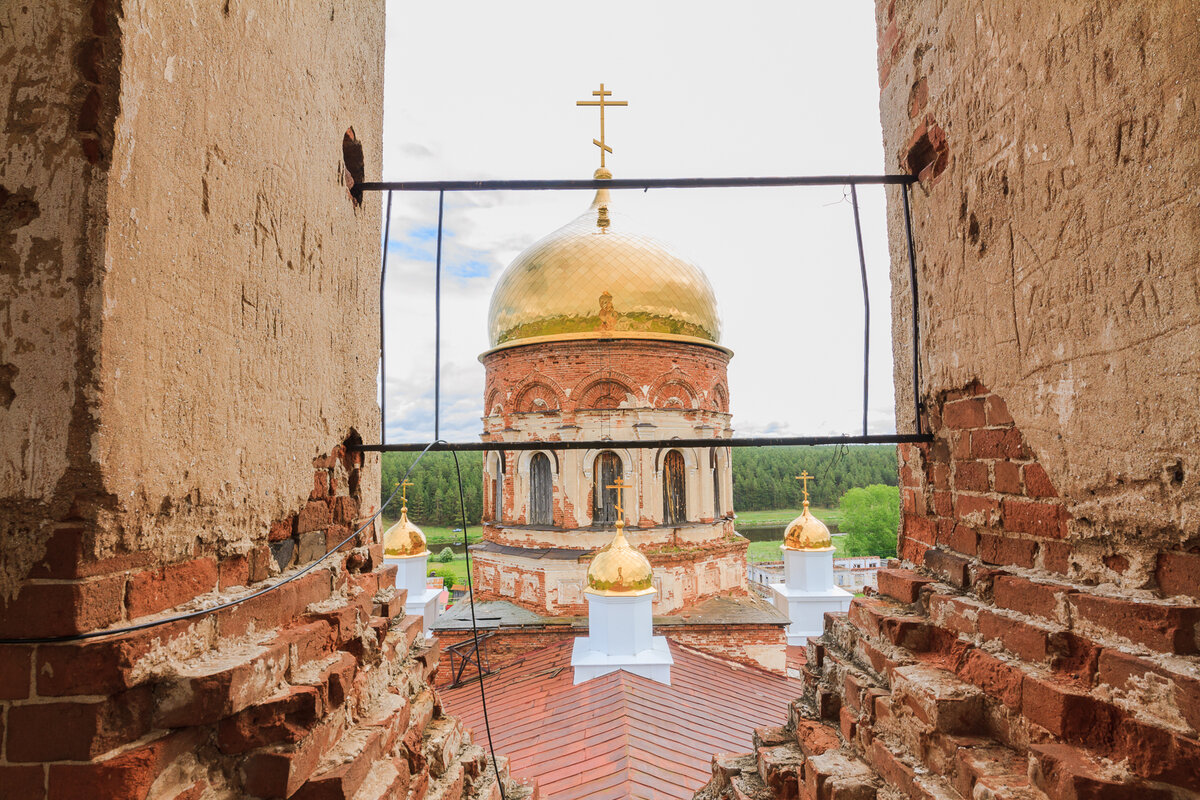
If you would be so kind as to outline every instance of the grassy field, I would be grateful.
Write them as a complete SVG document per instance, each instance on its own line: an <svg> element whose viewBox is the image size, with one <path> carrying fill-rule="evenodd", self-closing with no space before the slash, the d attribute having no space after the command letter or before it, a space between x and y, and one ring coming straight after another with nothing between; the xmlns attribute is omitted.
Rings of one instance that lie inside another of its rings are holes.
<svg viewBox="0 0 1200 800"><path fill-rule="evenodd" d="M751 562L772 561L778 561L782 559L780 548L783 539L779 540L751 542L747 554L747 560ZM835 549L834 556L839 558L847 556L844 550L844 537L836 536L832 538Z"/></svg>
<svg viewBox="0 0 1200 800"><path fill-rule="evenodd" d="M467 563L465 555L457 555L452 562L441 563L430 560L427 568L446 579L446 588L455 584L466 585L467 579Z"/></svg>
<svg viewBox="0 0 1200 800"><path fill-rule="evenodd" d="M778 525L786 525L801 514L801 509L773 510L736 512L736 526L752 527ZM810 506L811 513L828 525L838 525L841 521L841 509Z"/></svg>
<svg viewBox="0 0 1200 800"><path fill-rule="evenodd" d="M434 552L449 544L462 544L462 532L454 532L452 528L423 524L414 520L425 535L430 550ZM475 543L481 540L482 527L472 526L467 530L469 543ZM398 520L398 515L392 516L385 511L382 526L384 531Z"/></svg>

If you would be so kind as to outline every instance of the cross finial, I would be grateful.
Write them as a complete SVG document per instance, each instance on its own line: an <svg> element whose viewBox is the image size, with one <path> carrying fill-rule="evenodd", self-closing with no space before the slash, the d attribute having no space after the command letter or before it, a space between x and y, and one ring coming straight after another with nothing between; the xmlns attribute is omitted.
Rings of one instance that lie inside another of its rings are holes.
<svg viewBox="0 0 1200 800"><path fill-rule="evenodd" d="M402 483L396 482L401 489L402 493L402 510L407 510L407 505L406 492L408 487L416 484L406 480Z"/></svg>
<svg viewBox="0 0 1200 800"><path fill-rule="evenodd" d="M804 503L806 507L809 503L809 494L807 486L808 481L814 479L814 476L809 475L806 470L802 470L801 475L795 477L796 479L802 481L804 496Z"/></svg>
<svg viewBox="0 0 1200 800"><path fill-rule="evenodd" d="M613 149L605 143L605 108L611 106L628 106L628 101L610 101L605 98L612 96L612 91L606 91L602 82L598 91L593 91L592 95L599 98L598 100L584 101L577 101L577 106L589 106L600 107L600 140L593 139L593 143L600 148L601 156L601 168L605 168L605 153L611 153Z"/></svg>
<svg viewBox="0 0 1200 800"><path fill-rule="evenodd" d="M618 525L624 527L622 497L622 493L625 488L632 488L629 484L624 483L623 477L618 477L613 485L606 486L607 489L615 489L617 492L617 497L615 507L618 513Z"/></svg>

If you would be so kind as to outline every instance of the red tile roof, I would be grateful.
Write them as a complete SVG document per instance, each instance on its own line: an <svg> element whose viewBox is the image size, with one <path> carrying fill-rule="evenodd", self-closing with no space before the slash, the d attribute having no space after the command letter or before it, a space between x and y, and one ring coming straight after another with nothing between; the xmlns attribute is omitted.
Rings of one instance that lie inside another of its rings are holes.
<svg viewBox="0 0 1200 800"><path fill-rule="evenodd" d="M486 678L484 685L495 753L509 757L514 777L538 780L543 797L553 800L576 798L690 798L709 779L711 756L718 752L743 752L749 747L752 728L785 723L789 701L801 694L801 682L725 661L670 643L673 660L670 686L620 670L574 686L570 641L530 653ZM444 708L471 728L475 742L484 743L485 737L478 682L441 692Z"/></svg>

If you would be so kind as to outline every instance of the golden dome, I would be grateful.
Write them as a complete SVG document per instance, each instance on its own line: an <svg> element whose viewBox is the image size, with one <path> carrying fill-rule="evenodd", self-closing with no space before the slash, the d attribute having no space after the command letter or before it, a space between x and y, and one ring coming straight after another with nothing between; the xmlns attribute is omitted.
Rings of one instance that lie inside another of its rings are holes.
<svg viewBox="0 0 1200 800"><path fill-rule="evenodd" d="M495 348L542 341L603 338L666 339L716 345L720 339L720 325L714 291L701 270L660 242L629 230L620 214L614 214L608 189L599 189L591 206L582 216L525 249L504 271L493 294L488 319L490 345ZM602 168L596 171L595 179L611 179L611 173Z"/></svg>
<svg viewBox="0 0 1200 800"><path fill-rule="evenodd" d="M795 550L829 550L833 549L830 532L823 522L810 513L808 500L804 500L802 514L790 523L785 531L784 548Z"/></svg>
<svg viewBox="0 0 1200 800"><path fill-rule="evenodd" d="M616 533L612 541L597 552L587 572L587 591L594 594L635 596L653 592L652 581L653 576L651 564L644 555L630 545L623 534L624 523L618 520Z"/></svg>
<svg viewBox="0 0 1200 800"><path fill-rule="evenodd" d="M384 533L384 552L386 557L413 557L427 554L426 540L422 531L407 518L407 504L402 507L400 519Z"/></svg>

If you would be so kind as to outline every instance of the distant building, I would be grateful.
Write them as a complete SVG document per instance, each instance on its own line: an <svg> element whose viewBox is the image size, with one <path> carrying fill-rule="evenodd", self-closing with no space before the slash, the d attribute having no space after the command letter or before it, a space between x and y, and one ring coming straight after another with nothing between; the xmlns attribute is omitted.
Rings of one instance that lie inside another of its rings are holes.
<svg viewBox="0 0 1200 800"><path fill-rule="evenodd" d="M878 556L859 556L854 557L834 559L834 579L837 586L856 593L862 593L867 586L873 589L877 586L877 572L882 566L882 559Z"/></svg>

